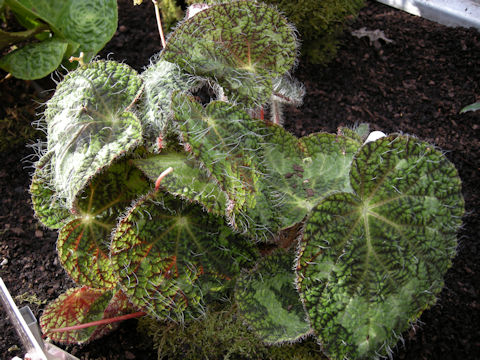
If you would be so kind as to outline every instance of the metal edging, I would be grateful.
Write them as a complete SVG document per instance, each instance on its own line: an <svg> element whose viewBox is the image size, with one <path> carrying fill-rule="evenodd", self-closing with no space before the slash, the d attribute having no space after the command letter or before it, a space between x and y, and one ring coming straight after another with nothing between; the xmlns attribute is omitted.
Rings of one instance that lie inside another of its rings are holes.
<svg viewBox="0 0 480 360"><path fill-rule="evenodd" d="M376 1L407 12L450 27L463 27L468 28L473 27L480 30L480 0L378 0Z"/></svg>

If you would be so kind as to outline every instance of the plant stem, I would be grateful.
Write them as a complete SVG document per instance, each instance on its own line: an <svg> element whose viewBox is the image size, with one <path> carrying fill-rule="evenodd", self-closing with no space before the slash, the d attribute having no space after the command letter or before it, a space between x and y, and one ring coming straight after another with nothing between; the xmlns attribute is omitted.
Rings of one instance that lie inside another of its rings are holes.
<svg viewBox="0 0 480 360"><path fill-rule="evenodd" d="M157 179L155 183L155 191L159 191L158 190L160 186L161 182L163 179L165 177L172 172L173 172L173 168L171 167L169 167L169 168L162 172L158 178Z"/></svg>
<svg viewBox="0 0 480 360"><path fill-rule="evenodd" d="M157 22L157 26L159 31L159 34L161 39L162 47L164 48L166 47L166 43L165 39L161 22L160 12L159 10L158 1L156 0L152 0L153 3L155 8L155 13Z"/></svg>
<svg viewBox="0 0 480 360"><path fill-rule="evenodd" d="M110 318L100 320L92 322L61 328L50 330L47 332L63 332L72 331L99 325L104 325L121 321L133 318L141 317L147 314L141 311L121 316Z"/></svg>

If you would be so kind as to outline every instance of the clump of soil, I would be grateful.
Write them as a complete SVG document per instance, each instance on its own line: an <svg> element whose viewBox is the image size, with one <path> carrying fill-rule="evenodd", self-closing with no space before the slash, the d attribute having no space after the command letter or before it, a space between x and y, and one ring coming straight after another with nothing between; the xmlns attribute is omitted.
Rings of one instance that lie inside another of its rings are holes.
<svg viewBox="0 0 480 360"><path fill-rule="evenodd" d="M388 133L397 132L414 134L446 151L446 155L456 166L462 179L467 212L459 236L458 254L445 278L445 286L435 306L424 312L416 326L406 334L394 353L394 359L451 359L474 360L480 352L480 307L478 294L480 287L479 236L480 230L478 185L480 181L480 112L458 113L461 108L480 99L480 33L474 29L450 28L370 1L344 33L337 58L326 66L315 66L302 59L294 75L305 84L307 93L302 107L286 109L285 128L300 136L319 131L335 132L338 126L367 122L374 128ZM53 89L55 84L48 79L34 82L25 82L12 79L0 82L1 162L0 175L0 275L20 306L29 305L36 316L40 316L45 305L74 284L67 277L58 262L55 249L56 233L42 228L34 218L28 192L31 171L32 149L25 147L33 134L17 130L28 127L42 109L37 106L50 96L41 89ZM99 56L125 62L140 71L147 65L151 56L161 50L152 5L146 0L142 6L133 7L131 1L120 0L119 31ZM80 359L156 359L157 355L148 339L137 333L135 319L122 324L119 330L103 339L84 346L68 347ZM22 346L1 309L0 352L4 360L23 353L16 346ZM367 31L381 30L387 40L372 41L367 37L357 38L350 33L365 27ZM15 124L5 125L5 119Z"/></svg>

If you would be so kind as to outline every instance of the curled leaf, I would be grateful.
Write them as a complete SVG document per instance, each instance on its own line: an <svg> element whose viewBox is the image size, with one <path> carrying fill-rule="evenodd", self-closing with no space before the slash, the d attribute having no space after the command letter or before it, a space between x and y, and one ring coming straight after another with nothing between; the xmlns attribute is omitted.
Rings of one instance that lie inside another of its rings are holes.
<svg viewBox="0 0 480 360"><path fill-rule="evenodd" d="M65 198L65 205L70 209L76 197L93 176L120 157L136 148L142 142L142 128L140 122L130 109L141 91L142 82L135 71L126 65L110 61L99 61L86 65L67 75L58 86L54 96L47 104L45 118L48 128L48 150L53 152L51 163L53 174L52 183L61 198Z"/></svg>

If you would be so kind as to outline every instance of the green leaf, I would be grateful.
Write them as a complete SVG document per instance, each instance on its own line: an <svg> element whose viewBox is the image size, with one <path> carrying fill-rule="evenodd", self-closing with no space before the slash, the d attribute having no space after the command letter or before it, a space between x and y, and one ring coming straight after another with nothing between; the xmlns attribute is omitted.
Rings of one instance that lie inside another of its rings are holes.
<svg viewBox="0 0 480 360"><path fill-rule="evenodd" d="M461 109L460 113L463 113L471 111L476 111L480 110L480 102L476 102L476 103L471 104Z"/></svg>
<svg viewBox="0 0 480 360"><path fill-rule="evenodd" d="M294 262L294 253L280 249L263 258L255 270L238 279L235 292L235 296L241 316L246 319L248 324L263 341L270 344L278 344L284 342L293 342L306 335L310 332L310 326L306 319L306 315L298 293L295 288L295 275L292 269Z"/></svg>
<svg viewBox="0 0 480 360"><path fill-rule="evenodd" d="M427 308L435 303L435 297L442 289L443 277L455 255L456 235L464 210L460 179L454 166L438 151L428 144L406 136L389 136L367 144L356 155L350 174L353 193L339 193L329 196L313 209L306 222L297 265L297 285L315 333L332 359L357 358L370 358L380 355L385 356L396 343L400 335Z"/></svg>
<svg viewBox="0 0 480 360"><path fill-rule="evenodd" d="M35 165L35 170L30 187L30 190L34 212L40 222L45 226L51 229L59 229L67 222L72 221L73 216L68 209L64 206L62 201L58 198L58 194L54 189L52 183L52 178L53 174L51 166L51 159L53 155L53 152L49 152L44 154Z"/></svg>
<svg viewBox="0 0 480 360"><path fill-rule="evenodd" d="M84 52L89 52L96 54L113 36L117 28L118 17L117 4L117 0L88 0L78 1L72 0L68 2L69 6L59 15L56 26L67 39L80 44L80 50ZM56 4L59 3L54 0L48 0Z"/></svg>
<svg viewBox="0 0 480 360"><path fill-rule="evenodd" d="M55 94L47 104L45 118L48 128L48 150L54 152L52 159L52 167L54 171L53 184L59 195L65 199L66 206L71 208L75 198L93 176L121 156L134 150L142 141L142 130L140 122L130 109L138 97L143 83L135 71L126 65L110 61L99 61L86 65L67 75L57 87Z"/></svg>
<svg viewBox="0 0 480 360"><path fill-rule="evenodd" d="M177 64L188 72L196 75L208 77L218 83L224 90L230 101L239 102L248 107L264 104L268 99L272 91L272 80L288 72L294 65L297 47L294 31L285 18L274 9L264 4L251 1L236 1L231 3L212 6L180 24L168 40L167 45L162 54L163 59Z"/></svg>
<svg viewBox="0 0 480 360"><path fill-rule="evenodd" d="M101 320L121 315L129 312L131 307L125 295L119 291L114 292L110 290L92 288L86 286L78 288L73 288L68 290L47 306L40 319L40 325L44 334L54 341L67 344L80 344L97 339L116 328L113 324L94 326L77 330L72 330L64 332L54 332L53 330Z"/></svg>
<svg viewBox="0 0 480 360"><path fill-rule="evenodd" d="M229 206L226 215L234 227L259 239L269 238L271 234L300 222L319 200L334 191L348 191L350 187L348 174L353 156L362 143L341 135L323 134L315 134L304 138L298 139L280 126L266 124L262 121L253 119L241 108L224 102L216 101L211 103L205 108L190 97L178 93L173 96L173 110L181 132L181 137L191 152L217 181L229 197Z"/></svg>
<svg viewBox="0 0 480 360"><path fill-rule="evenodd" d="M109 258L108 243L109 229L101 226L88 217L74 219L63 227L59 233L57 244L57 252L62 265L72 279L79 285L87 285L91 287L104 288L110 289L115 287L117 282L114 274L111 268L111 263Z"/></svg>
<svg viewBox="0 0 480 360"><path fill-rule="evenodd" d="M186 91L195 89L200 85L199 81L184 72L175 64L156 58L148 68L141 75L145 85L141 104L143 117L141 119L144 124L145 132L144 136L147 137L152 145L156 145L155 140L160 136L164 141L171 131L172 125L171 121L173 114L171 109L172 95L174 91ZM161 145L166 147L166 144Z"/></svg>
<svg viewBox="0 0 480 360"><path fill-rule="evenodd" d="M252 237L265 239L281 227L276 211L272 207L268 183L264 181L267 176L263 162L265 145L271 132L268 126L262 121L253 119L240 107L225 102L217 101L212 102L205 108L190 97L178 93L174 94L172 106L181 132L181 137L186 147L214 178L229 198L226 215L233 227L239 231L249 233Z"/></svg>
<svg viewBox="0 0 480 360"><path fill-rule="evenodd" d="M179 196L186 200L198 202L209 211L221 216L225 215L228 200L226 194L219 187L214 180L209 177L205 170L199 167L199 163L192 159L189 159L187 155L183 153L163 152L163 153L144 159L137 159L133 160L133 164L139 168L154 183L162 172L172 166L173 172L163 179L160 185L161 189L175 196Z"/></svg>
<svg viewBox="0 0 480 360"><path fill-rule="evenodd" d="M119 277L122 288L129 297L133 304L148 311L160 319L166 317L181 321L186 316L197 316L203 312L203 296L222 288L224 282L237 274L243 266L249 266L256 257L256 249L250 241L232 232L223 219L203 211L202 207L194 203L187 203L162 193L156 193L148 196L138 202L120 222L115 232L111 247L111 257L115 271Z"/></svg>
<svg viewBox="0 0 480 360"><path fill-rule="evenodd" d="M51 39L37 43L28 44L6 55L0 59L0 68L12 74L14 77L25 80L30 80L43 78L55 70L60 64L62 60L68 44L63 40L56 38Z"/></svg>
<svg viewBox="0 0 480 360"><path fill-rule="evenodd" d="M116 30L118 17L117 6L116 0L81 0L83 1L69 0L60 1L52 0L8 0L9 6L13 7L14 11L34 19L39 18L50 25L57 36L60 36L70 42L74 42L80 45L81 51L96 54L113 36Z"/></svg>
<svg viewBox="0 0 480 360"><path fill-rule="evenodd" d="M100 288L114 288L118 281L113 271L109 255L109 247L111 239L111 234L117 223L117 219L131 203L135 199L149 191L149 184L140 171L132 166L127 160L111 165L108 170L96 176L88 186L86 191L80 195L74 210L77 217L60 229L57 245L58 256L62 265L70 276L77 284Z"/></svg>
<svg viewBox="0 0 480 360"><path fill-rule="evenodd" d="M357 141L338 135L323 133L314 134L298 139L284 130L280 127L272 128L274 133L267 147L265 158L265 163L268 167L267 173L270 175L264 178L269 184L270 191L279 199L275 204L277 215L283 218L281 222L284 228L289 227L301 221L307 214L322 198L335 191L351 191L348 175L353 157L360 145Z"/></svg>
<svg viewBox="0 0 480 360"><path fill-rule="evenodd" d="M23 31L11 32L7 32L0 29L0 50L5 48L9 46L26 40L30 38L37 33L47 29L45 25L40 25L38 27ZM1 10L1 3L0 8Z"/></svg>

